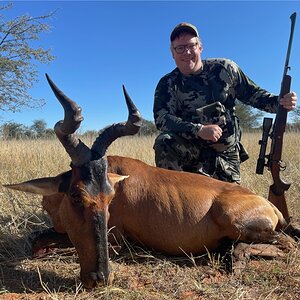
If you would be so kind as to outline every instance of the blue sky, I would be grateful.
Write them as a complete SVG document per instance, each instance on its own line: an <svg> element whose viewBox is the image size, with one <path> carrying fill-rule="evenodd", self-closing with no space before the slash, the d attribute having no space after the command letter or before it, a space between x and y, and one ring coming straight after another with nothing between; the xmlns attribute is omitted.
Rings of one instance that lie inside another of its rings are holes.
<svg viewBox="0 0 300 300"><path fill-rule="evenodd" d="M0 123L4 121L13 121L30 126L34 120L44 119L49 127L53 127L56 122L63 117L63 111L46 82L44 73L48 73L56 84L72 99L76 101L83 109L84 120L81 127L83 131L100 129L109 124L127 120L127 113L122 92L123 83L145 119L153 120L152 108L154 90L159 79L175 67L169 48L169 35L175 25L183 21L191 22L197 26L202 40L204 49L202 58L217 57L225 57L234 60L254 82L273 93L279 93L286 53L290 27L290 16L295 10L298 14L290 62L292 79L292 89L300 95L300 1L117 1L15 1L13 9L6 13L9 18L26 14L38 16L57 9L56 15L49 21L52 30L43 36L40 45L45 48L51 48L57 59L49 65L39 65L39 81L30 92L33 97L45 99L46 105L40 109L25 109L20 113L2 113Z"/></svg>

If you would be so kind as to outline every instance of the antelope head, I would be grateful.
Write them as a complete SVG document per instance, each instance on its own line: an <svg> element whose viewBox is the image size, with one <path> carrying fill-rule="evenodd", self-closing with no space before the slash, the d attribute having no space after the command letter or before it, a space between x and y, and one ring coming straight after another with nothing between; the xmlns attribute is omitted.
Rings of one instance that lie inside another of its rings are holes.
<svg viewBox="0 0 300 300"><path fill-rule="evenodd" d="M97 138L90 149L74 134L83 119L80 107L60 90L46 74L48 82L64 110L64 120L57 122L54 128L56 134L71 159L71 171L62 174L55 177L41 178L17 184L6 185L6 187L47 196L62 193L62 200L58 208L60 218L61 232L66 232L78 253L81 270L80 274L84 287L91 288L99 284L109 284L113 278L109 263L107 235L107 222L108 206L114 195L114 184L128 177L115 174L107 174L107 160L105 156L106 151L110 144L119 137L136 134L141 126L141 116L123 86L124 93L129 113L128 122L114 124L106 128Z"/></svg>

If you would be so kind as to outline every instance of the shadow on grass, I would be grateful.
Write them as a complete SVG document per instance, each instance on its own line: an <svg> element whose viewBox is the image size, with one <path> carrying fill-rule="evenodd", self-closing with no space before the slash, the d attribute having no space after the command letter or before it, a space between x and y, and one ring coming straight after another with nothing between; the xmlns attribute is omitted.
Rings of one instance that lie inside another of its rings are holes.
<svg viewBox="0 0 300 300"><path fill-rule="evenodd" d="M232 258L233 242L228 239L221 240L220 247L216 251L212 252L207 251L207 253L202 255L196 256L190 253L185 253L182 249L182 255L170 255L156 251L138 243L124 238L121 250L116 255L111 249L110 256L115 263L123 263L128 265L132 265L150 263L157 263L167 261L180 267L200 267L207 266L224 271L229 274L232 270Z"/></svg>
<svg viewBox="0 0 300 300"><path fill-rule="evenodd" d="M77 290L80 281L79 276L80 269L76 252L74 248L69 248L57 249L41 256L41 258L32 258L31 251L31 240L29 236L17 237L2 234L0 246L0 287L3 291L7 291L13 293L37 293L45 291L45 285L47 290L56 292L59 287L59 292L68 292ZM113 263L130 265L149 264L161 263L163 261L180 266L192 267L199 266L208 266L226 271L230 270L231 254L229 250L232 243L223 243L222 251L215 253L209 253L199 256L194 256L183 252L183 256L170 256L165 254L150 250L139 244L124 239L123 247L117 255L113 255L112 248L110 257Z"/></svg>
<svg viewBox="0 0 300 300"><path fill-rule="evenodd" d="M80 281L78 267L74 257L74 251L69 251L73 256L68 257L55 253L41 259L36 259L32 258L30 245L28 236L16 237L9 234L6 235L2 233L1 235L0 248L0 292L21 293L35 293L51 291L57 291L58 287L60 292L70 292L70 290L75 290ZM66 277L66 272L63 271L64 265L68 264L69 263L76 268L77 275L71 278L70 271ZM59 272L61 267L62 272Z"/></svg>

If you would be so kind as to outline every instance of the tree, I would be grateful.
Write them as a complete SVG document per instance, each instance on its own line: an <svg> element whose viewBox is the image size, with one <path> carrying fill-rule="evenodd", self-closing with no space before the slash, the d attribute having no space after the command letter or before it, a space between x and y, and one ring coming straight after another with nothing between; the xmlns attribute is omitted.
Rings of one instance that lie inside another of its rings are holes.
<svg viewBox="0 0 300 300"><path fill-rule="evenodd" d="M12 139L24 139L47 138L54 138L55 134L54 130L50 128L46 128L46 123L45 121L41 119L42 120L35 120L31 126L26 126L22 124L14 122L7 122L0 126L0 138L7 140Z"/></svg>
<svg viewBox="0 0 300 300"><path fill-rule="evenodd" d="M263 112L254 110L253 108L248 105L238 102L236 106L236 115L238 116L241 128L245 130L257 127L260 125L259 122L263 115Z"/></svg>
<svg viewBox="0 0 300 300"><path fill-rule="evenodd" d="M11 139L17 139L22 138L26 129L22 124L14 122L5 122L0 128L0 130L2 138L6 140Z"/></svg>
<svg viewBox="0 0 300 300"><path fill-rule="evenodd" d="M300 106L297 106L292 112L292 121L297 124L300 124Z"/></svg>
<svg viewBox="0 0 300 300"><path fill-rule="evenodd" d="M31 107L43 104L43 99L34 99L29 95L28 91L37 80L38 71L35 62L44 63L50 63L55 57L50 54L51 50L37 46L37 42L40 38L41 34L49 30L49 25L45 22L55 13L53 12L42 16L34 17L27 15L23 15L7 21L2 12L8 9L12 8L12 4L0 7L0 109L3 111L19 111L23 106Z"/></svg>
<svg viewBox="0 0 300 300"><path fill-rule="evenodd" d="M149 135L158 134L159 131L157 129L153 121L145 120L147 119L142 119L142 125L138 133L140 135L145 136Z"/></svg>
<svg viewBox="0 0 300 300"><path fill-rule="evenodd" d="M44 136L42 137L47 138L54 138L56 137L54 129L50 128L47 128L44 133Z"/></svg>
<svg viewBox="0 0 300 300"><path fill-rule="evenodd" d="M33 125L31 125L30 129L33 131L35 136L39 138L45 136L46 130L47 129L46 126L47 125L45 121L42 119L38 120L33 121Z"/></svg>

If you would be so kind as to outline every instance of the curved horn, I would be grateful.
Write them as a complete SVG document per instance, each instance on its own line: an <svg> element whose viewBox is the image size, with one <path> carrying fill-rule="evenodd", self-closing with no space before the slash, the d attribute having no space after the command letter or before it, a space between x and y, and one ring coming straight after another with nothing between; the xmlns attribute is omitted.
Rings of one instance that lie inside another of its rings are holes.
<svg viewBox="0 0 300 300"><path fill-rule="evenodd" d="M129 96L123 84L123 90L129 114L128 119L126 123L121 123L113 124L105 129L98 137L93 144L92 149L93 154L97 153L97 158L100 158L104 156L107 149L112 142L118 138L124 136L132 135L136 134L139 130L142 124L142 118L140 113Z"/></svg>
<svg viewBox="0 0 300 300"><path fill-rule="evenodd" d="M91 160L91 152L89 148L74 135L74 133L80 126L81 122L83 118L81 114L81 108L73 101L66 96L53 82L47 74L46 75L47 80L56 97L59 101L63 107L64 111L64 120L59 121L55 124L54 129L55 133L69 155L72 161L72 164L76 166L80 166Z"/></svg>

